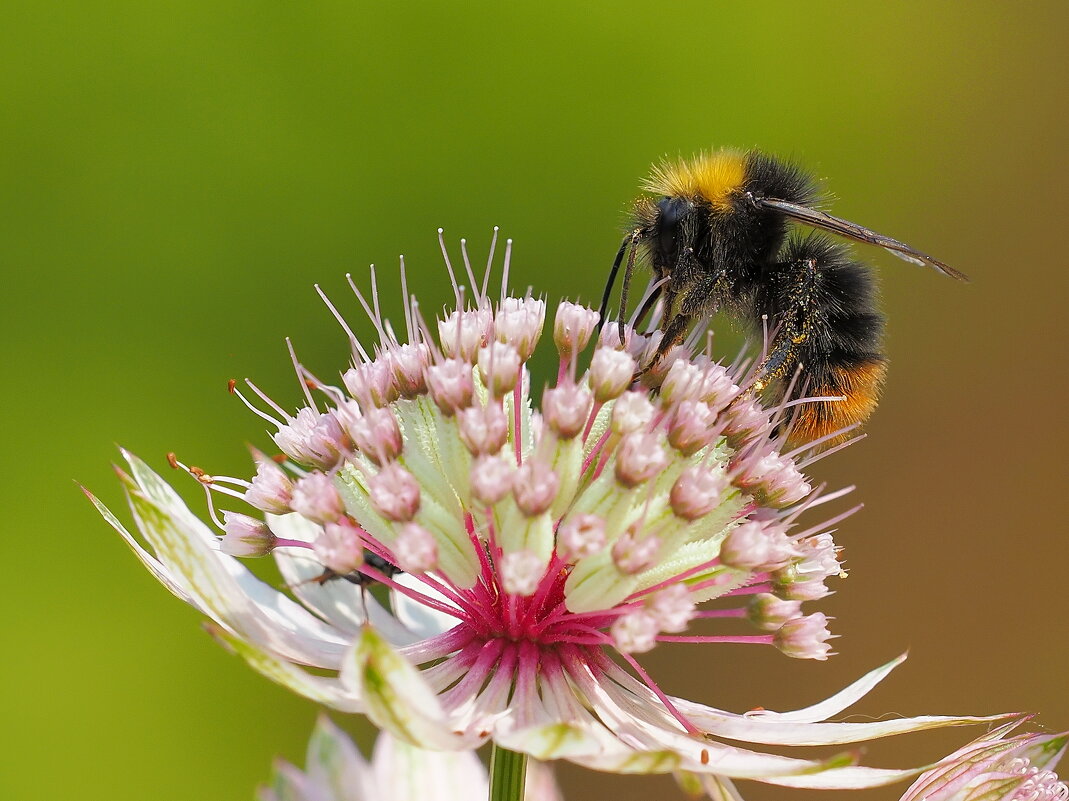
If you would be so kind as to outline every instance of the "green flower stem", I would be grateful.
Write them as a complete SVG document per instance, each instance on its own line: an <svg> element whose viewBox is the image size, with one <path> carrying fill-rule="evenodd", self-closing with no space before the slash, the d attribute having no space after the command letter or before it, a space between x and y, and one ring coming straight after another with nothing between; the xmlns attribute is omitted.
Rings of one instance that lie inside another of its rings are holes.
<svg viewBox="0 0 1069 801"><path fill-rule="evenodd" d="M492 747L490 763L490 784L489 801L523 801L527 763L527 755L510 751L499 747L495 743Z"/></svg>

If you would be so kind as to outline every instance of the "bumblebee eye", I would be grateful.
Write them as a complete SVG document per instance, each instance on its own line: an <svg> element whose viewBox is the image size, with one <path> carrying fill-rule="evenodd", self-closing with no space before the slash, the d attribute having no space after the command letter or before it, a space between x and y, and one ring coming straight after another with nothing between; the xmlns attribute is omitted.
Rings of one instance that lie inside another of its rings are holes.
<svg viewBox="0 0 1069 801"><path fill-rule="evenodd" d="M660 250L666 255L674 253L680 223L690 210L691 204L683 198L669 196L661 199L658 203L657 237Z"/></svg>

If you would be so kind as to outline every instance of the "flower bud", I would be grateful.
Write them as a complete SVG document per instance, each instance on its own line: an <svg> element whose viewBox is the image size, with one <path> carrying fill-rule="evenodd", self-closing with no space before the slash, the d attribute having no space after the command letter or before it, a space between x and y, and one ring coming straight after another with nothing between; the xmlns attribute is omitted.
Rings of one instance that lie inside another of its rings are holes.
<svg viewBox="0 0 1069 801"><path fill-rule="evenodd" d="M545 562L530 550L521 550L504 554L499 563L499 571L504 589L508 593L513 595L528 596L533 595L537 589L545 571Z"/></svg>
<svg viewBox="0 0 1069 801"><path fill-rule="evenodd" d="M622 435L646 429L653 417L655 408L645 392L633 391L628 391L619 396L614 403L611 418L611 427L614 433Z"/></svg>
<svg viewBox="0 0 1069 801"><path fill-rule="evenodd" d="M674 514L685 520L696 520L719 506L723 491L728 485L728 480L723 471L714 470L703 465L694 465L685 469L673 485L670 494L670 504Z"/></svg>
<svg viewBox="0 0 1069 801"><path fill-rule="evenodd" d="M342 376L343 383L351 396L366 406L384 406L399 398L399 392L395 382L393 369L388 358L384 357L371 362L361 363L347 370Z"/></svg>
<svg viewBox="0 0 1069 801"><path fill-rule="evenodd" d="M758 402L751 398L744 398L734 402L723 412L725 423L724 433L731 448L738 449L755 439L766 436L771 426L768 412L762 408Z"/></svg>
<svg viewBox="0 0 1069 801"><path fill-rule="evenodd" d="M436 404L447 417L454 415L458 410L471 406L474 390L474 385L471 366L467 362L457 359L449 359L426 368L426 379L430 394Z"/></svg>
<svg viewBox="0 0 1069 801"><path fill-rule="evenodd" d="M668 463L667 456L661 444L660 436L655 432L636 432L625 436L616 451L615 475L618 481L627 488L632 488L652 478L664 470Z"/></svg>
<svg viewBox="0 0 1069 801"><path fill-rule="evenodd" d="M592 514L578 514L570 517L559 526L557 537L557 550L563 560L573 563L601 551L606 544L605 522L599 517Z"/></svg>
<svg viewBox="0 0 1069 801"><path fill-rule="evenodd" d="M415 478L398 463L394 462L387 465L369 480L368 485L369 497L374 508L385 518L398 522L406 522L412 519L419 510L421 498L419 485Z"/></svg>
<svg viewBox="0 0 1069 801"><path fill-rule="evenodd" d="M233 511L223 511L223 517L225 533L218 546L223 553L236 557L261 557L271 552L275 546L277 538L263 521Z"/></svg>
<svg viewBox="0 0 1069 801"><path fill-rule="evenodd" d="M676 583L668 586L651 594L645 602L646 611L656 620L661 631L674 632L684 631L695 613L695 604L686 585L681 583Z"/></svg>
<svg viewBox="0 0 1069 801"><path fill-rule="evenodd" d="M610 634L617 649L623 653L642 653L651 650L656 644L656 638L659 631L658 622L648 613L644 611L638 611L619 616L610 627Z"/></svg>
<svg viewBox="0 0 1069 801"><path fill-rule="evenodd" d="M424 343L414 343L397 345L390 348L389 355L389 361L394 379L394 384L400 396L408 399L412 399L427 392L425 370L431 363L430 349Z"/></svg>
<svg viewBox="0 0 1069 801"><path fill-rule="evenodd" d="M498 453L506 442L508 434L508 420L503 410L494 402L485 407L478 404L458 412L457 418L461 440L473 455Z"/></svg>
<svg viewBox="0 0 1069 801"><path fill-rule="evenodd" d="M510 298L506 297L498 309L494 324L495 331L498 341L510 344L518 351L521 361L527 361L533 353L535 345L541 335L545 317L545 302L534 298Z"/></svg>
<svg viewBox="0 0 1069 801"><path fill-rule="evenodd" d="M594 394L595 401L600 404L617 397L631 384L637 365L634 359L624 351L602 347L595 350L589 369L589 382Z"/></svg>
<svg viewBox="0 0 1069 801"><path fill-rule="evenodd" d="M321 523L334 522L345 512L344 502L329 476L320 472L311 472L297 481L293 489L292 507L294 511L311 520Z"/></svg>
<svg viewBox="0 0 1069 801"><path fill-rule="evenodd" d="M707 404L715 410L723 409L737 396L740 390L738 386L734 383L728 370L719 364L709 363L705 367L697 399Z"/></svg>
<svg viewBox="0 0 1069 801"><path fill-rule="evenodd" d="M806 616L795 618L786 622L773 635L773 641L777 648L786 655L795 658L826 660L831 653L831 648L826 641L833 637L827 629L828 618L822 613L817 612Z"/></svg>
<svg viewBox="0 0 1069 801"><path fill-rule="evenodd" d="M336 522L326 523L313 544L313 551L320 563L330 570L341 575L347 575L357 570L364 563L363 544L359 529L347 518L342 518Z"/></svg>
<svg viewBox="0 0 1069 801"><path fill-rule="evenodd" d="M797 600L784 600L770 593L761 593L754 596L747 607L747 617L754 626L761 630L773 632L777 630L788 621L802 616L801 609L801 602Z"/></svg>
<svg viewBox="0 0 1069 801"><path fill-rule="evenodd" d="M598 313L584 306L563 301L558 306L554 322L554 341L560 354L562 361L568 361L574 353L582 351L587 345L599 319Z"/></svg>
<svg viewBox="0 0 1069 801"><path fill-rule="evenodd" d="M522 363L519 352L512 345L499 342L494 342L479 351L478 366L481 378L484 384L495 398L500 398L512 392L521 379Z"/></svg>
<svg viewBox="0 0 1069 801"><path fill-rule="evenodd" d="M689 360L683 359L677 359L668 370L661 385L660 395L663 403L668 404L677 403L683 400L696 398L700 393L704 377L703 370Z"/></svg>
<svg viewBox="0 0 1069 801"><path fill-rule="evenodd" d="M517 469L513 487L513 493L517 506L525 516L531 517L541 514L550 508L559 488L559 478L550 466L533 457Z"/></svg>
<svg viewBox="0 0 1069 801"><path fill-rule="evenodd" d="M563 439L572 439L583 431L588 421L592 403L592 395L585 386L577 386L568 380L555 388L548 389L543 393L542 408L545 421L553 432Z"/></svg>
<svg viewBox="0 0 1069 801"><path fill-rule="evenodd" d="M351 442L333 412L319 413L312 409L306 407L299 410L296 416L280 426L278 431L272 437L277 446L289 457L302 464L309 465L322 469L329 469L335 466L342 457L351 447Z"/></svg>
<svg viewBox="0 0 1069 801"><path fill-rule="evenodd" d="M337 414L356 448L374 464L379 465L395 460L402 452L403 440L399 425L393 412L388 408L371 407L362 413L355 401L347 401L340 405Z"/></svg>
<svg viewBox="0 0 1069 801"><path fill-rule="evenodd" d="M461 359L473 364L481 347L487 343L493 321L493 315L487 307L473 310L452 312L447 319L438 321L439 337L443 353L449 358Z"/></svg>
<svg viewBox="0 0 1069 801"><path fill-rule="evenodd" d="M292 481L276 463L260 454L256 454L257 470L249 488L244 492L244 500L254 507L268 513L281 515L289 512L293 486Z"/></svg>
<svg viewBox="0 0 1069 801"><path fill-rule="evenodd" d="M792 460L786 458L775 452L770 452L745 465L735 481L737 486L752 493L761 502L777 508L789 506L805 498L811 492L811 487Z"/></svg>
<svg viewBox="0 0 1069 801"><path fill-rule="evenodd" d="M735 527L725 538L720 550L720 559L726 565L739 569L759 571L772 570L782 566L797 554L781 525L769 522L749 520Z"/></svg>
<svg viewBox="0 0 1069 801"><path fill-rule="evenodd" d="M484 506L492 506L499 502L511 492L515 478L516 470L514 464L509 460L499 456L480 456L473 462L470 473L470 483L473 498Z"/></svg>
<svg viewBox="0 0 1069 801"><path fill-rule="evenodd" d="M414 523L408 523L401 526L396 540L393 546L393 551L397 561L397 567L407 573L416 575L436 569L438 562L438 553L437 544L432 534L426 528Z"/></svg>
<svg viewBox="0 0 1069 801"><path fill-rule="evenodd" d="M624 574L636 574L651 566L657 558L661 545L660 539L653 535L647 535L639 538L633 526L616 540L612 548L611 554L616 567Z"/></svg>
<svg viewBox="0 0 1069 801"><path fill-rule="evenodd" d="M668 429L668 443L685 456L691 456L715 441L719 432L717 414L706 404L700 401L682 400L674 409Z"/></svg>

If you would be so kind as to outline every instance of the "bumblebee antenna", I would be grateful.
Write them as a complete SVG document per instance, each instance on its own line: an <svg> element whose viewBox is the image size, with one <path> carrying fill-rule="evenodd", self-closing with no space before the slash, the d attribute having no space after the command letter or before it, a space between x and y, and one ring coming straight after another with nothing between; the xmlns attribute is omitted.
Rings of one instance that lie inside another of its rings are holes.
<svg viewBox="0 0 1069 801"><path fill-rule="evenodd" d="M614 283L628 245L632 238L632 234L627 234L623 239L614 260L608 277L599 309L599 320L596 327L597 331L600 333L605 321L608 308L608 303Z"/></svg>

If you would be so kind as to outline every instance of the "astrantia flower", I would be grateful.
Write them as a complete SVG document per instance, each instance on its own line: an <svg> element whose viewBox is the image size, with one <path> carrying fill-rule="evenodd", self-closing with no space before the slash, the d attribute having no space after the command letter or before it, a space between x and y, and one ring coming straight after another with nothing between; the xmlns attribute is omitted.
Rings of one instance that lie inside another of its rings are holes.
<svg viewBox="0 0 1069 801"><path fill-rule="evenodd" d="M474 752L431 751L415 747L384 733L377 739L370 762L364 759L348 736L323 715L318 721L309 743L304 772L285 762L276 763L273 777L258 793L259 801L469 801L487 798L488 786L487 772ZM560 796L550 771L543 765L532 763L528 768L525 798L529 801L560 801Z"/></svg>
<svg viewBox="0 0 1069 801"><path fill-rule="evenodd" d="M588 356L596 312L562 303L551 331L561 359L556 382L536 408L527 361L540 342L547 312L540 298L506 296L507 276L497 304L483 290L468 297L454 282L459 308L428 325L406 289L403 326L392 326L356 291L381 338L376 348L362 346L333 304L328 305L353 342L355 366L342 372L343 389L319 381L293 358L307 404L291 415L249 383L259 402L243 401L275 427L274 442L285 456L282 467L260 456L253 480L227 479L186 467L209 492L262 511L270 535L252 519L227 516L222 542L145 463L127 453L131 474L120 473L147 550L105 508L100 509L161 583L214 620L215 633L264 675L324 705L365 715L402 740L428 748L463 751L489 741L544 760L562 758L603 771L685 773L709 776L722 793L734 777L811 788L873 787L917 772L853 767L851 755L820 759L774 755L738 745L834 745L979 719L930 717L859 723L824 723L861 697L898 663L881 667L823 703L795 712L733 714L664 694L633 655L670 642L696 660L721 642L775 646L791 657L825 659L830 653L827 617L800 608L828 593L825 580L843 573L829 529L848 514L802 524L804 514L842 495L814 493L801 471L809 451L781 453L783 409L765 409L746 390L745 377L691 348L700 333L649 368L659 338L608 325ZM289 594L261 582L232 554L254 555L272 548ZM737 633L748 619L757 633Z"/></svg>
<svg viewBox="0 0 1069 801"><path fill-rule="evenodd" d="M1020 718L997 728L952 754L918 778L900 801L1068 801L1069 787L1052 771L1069 744L1069 733L1051 735L1030 733L1009 736L1014 729L1028 718Z"/></svg>

